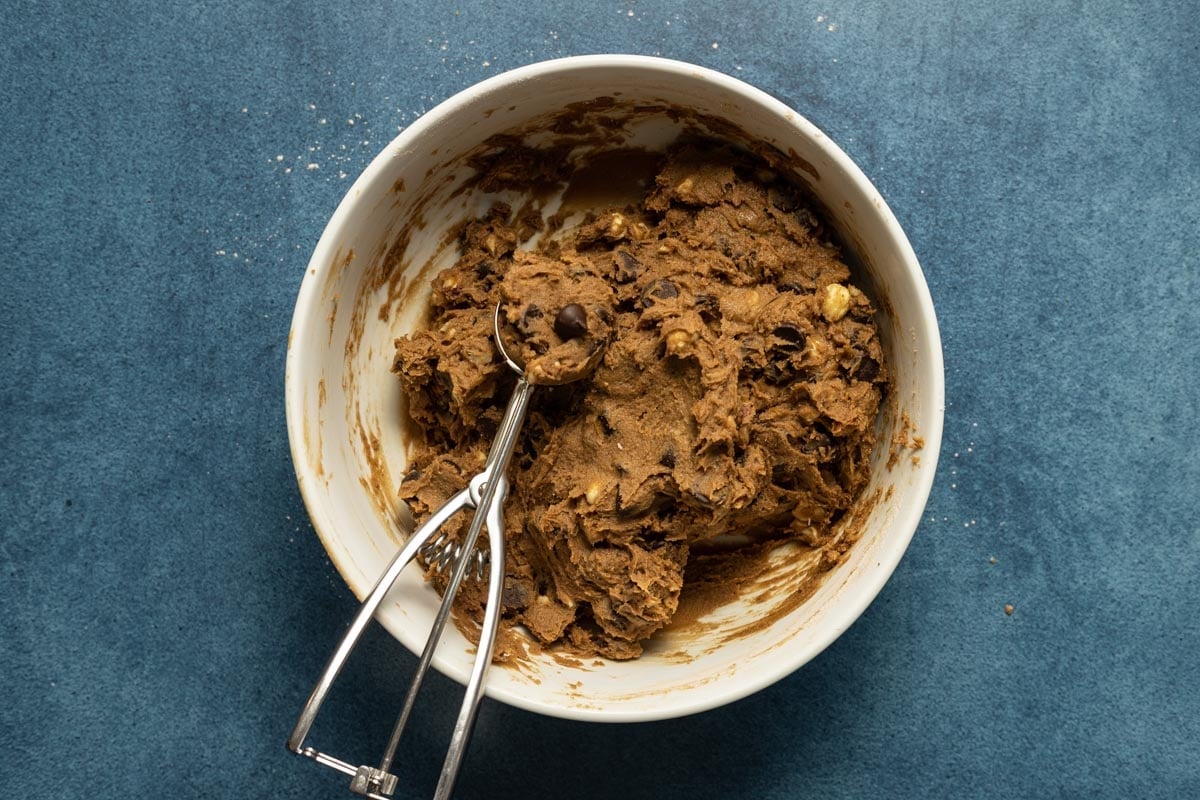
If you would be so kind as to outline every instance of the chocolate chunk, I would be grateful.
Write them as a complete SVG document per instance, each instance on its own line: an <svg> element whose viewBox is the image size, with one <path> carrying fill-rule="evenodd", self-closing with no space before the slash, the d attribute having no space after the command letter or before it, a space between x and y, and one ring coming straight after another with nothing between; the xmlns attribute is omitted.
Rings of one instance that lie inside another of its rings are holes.
<svg viewBox="0 0 1200 800"><path fill-rule="evenodd" d="M679 294L678 289L674 283L667 279L660 279L650 284L645 290L642 295L642 305L647 308L653 305L658 301L676 298Z"/></svg>
<svg viewBox="0 0 1200 800"><path fill-rule="evenodd" d="M713 295L709 294L697 294L694 300L697 310L701 317L707 322L712 322L719 321L721 317L720 301Z"/></svg>
<svg viewBox="0 0 1200 800"><path fill-rule="evenodd" d="M531 303L525 309L522 313L517 326L521 332L527 334L531 332L534 322L542 317L543 313L539 307Z"/></svg>
<svg viewBox="0 0 1200 800"><path fill-rule="evenodd" d="M607 416L603 414L598 414L597 419L605 436L610 436L615 433L615 429L611 424Z"/></svg>
<svg viewBox="0 0 1200 800"><path fill-rule="evenodd" d="M784 324L777 327L773 332L775 336L785 341L803 346L806 341L806 335L797 327L790 324Z"/></svg>
<svg viewBox="0 0 1200 800"><path fill-rule="evenodd" d="M879 365L875 360L868 358L863 358L853 374L854 379L865 381L872 381L879 375Z"/></svg>
<svg viewBox="0 0 1200 800"><path fill-rule="evenodd" d="M763 370L763 380L770 385L779 385L785 382L789 378L791 373L790 364L786 363L772 362L766 365Z"/></svg>
<svg viewBox="0 0 1200 800"><path fill-rule="evenodd" d="M796 326L789 324L783 324L774 329L773 334L779 342L775 345L773 349L782 353L793 353L804 349L807 339L806 335Z"/></svg>
<svg viewBox="0 0 1200 800"><path fill-rule="evenodd" d="M506 578L502 592L501 599L502 606L506 609L523 609L529 606L533 598L533 588L529 583Z"/></svg>
<svg viewBox="0 0 1200 800"><path fill-rule="evenodd" d="M573 303L564 307L555 318L554 331L564 341L584 336L588 331L586 310L578 304Z"/></svg>
<svg viewBox="0 0 1200 800"><path fill-rule="evenodd" d="M642 270L642 264L633 254L625 250L618 250L615 254L615 277L618 283L626 283L635 279L639 275Z"/></svg>

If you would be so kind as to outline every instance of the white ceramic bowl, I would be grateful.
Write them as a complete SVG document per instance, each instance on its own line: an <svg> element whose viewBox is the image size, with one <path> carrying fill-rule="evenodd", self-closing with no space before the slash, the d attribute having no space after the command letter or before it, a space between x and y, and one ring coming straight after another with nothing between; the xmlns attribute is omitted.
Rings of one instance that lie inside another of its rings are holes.
<svg viewBox="0 0 1200 800"><path fill-rule="evenodd" d="M896 219L873 186L843 151L803 117L761 91L728 76L684 63L646 57L612 55L569 58L531 65L483 81L435 107L390 143L359 177L334 213L312 256L295 308L287 358L286 403L290 444L300 487L314 526L345 581L360 599L366 595L410 528L396 491L406 463L400 389L391 369L394 338L418 321L430 278L455 255L444 251L429 265L446 230L487 204L473 192L451 199L452 190L471 172L455 159L485 139L578 102L605 96L645 103L667 103L731 122L805 165L802 175L850 249L880 310L880 327L896 390L879 423L880 445L875 454L862 537L805 603L790 602L785 587L791 567L784 557L766 582L776 587L767 599L733 601L692 626L662 632L639 660L571 665L542 654L517 668L493 668L485 690L496 700L548 715L595 721L641 721L685 715L731 702L779 680L817 655L855 621L890 577L918 525L934 476L942 429L944 401L942 352L932 303L918 261ZM439 600L415 568L406 571L377 616L388 631L418 653ZM433 664L441 672L464 683L473 656L467 641L451 627ZM904 424L925 443L917 462L906 452L888 469L889 443ZM665 118L645 136L660 139L674 132Z"/></svg>

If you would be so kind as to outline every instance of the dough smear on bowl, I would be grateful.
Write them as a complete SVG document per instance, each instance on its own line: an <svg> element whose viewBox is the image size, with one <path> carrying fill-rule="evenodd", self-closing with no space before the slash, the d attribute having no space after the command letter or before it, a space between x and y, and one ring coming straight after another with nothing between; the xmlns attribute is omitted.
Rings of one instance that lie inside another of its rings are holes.
<svg viewBox="0 0 1200 800"><path fill-rule="evenodd" d="M510 470L511 490L506 508L507 572L502 600L504 629L523 626L541 646L581 655L626 659L638 657L646 640L671 622L686 584L686 567L716 542L795 540L833 565L850 544L833 531L867 482L876 420L887 379L872 303L851 281L851 273L807 196L746 153L725 145L695 141L677 144L662 156L640 202L592 212L582 223L526 246L529 220L502 203L461 230L461 258L435 278L427 326L396 342L395 368L407 396L416 442L400 493L419 522L463 485L483 464L514 379L491 343L493 308L501 301L505 326L537 390ZM460 618L480 620L486 586L468 581L456 601ZM459 536L468 519L464 514L446 529Z"/></svg>

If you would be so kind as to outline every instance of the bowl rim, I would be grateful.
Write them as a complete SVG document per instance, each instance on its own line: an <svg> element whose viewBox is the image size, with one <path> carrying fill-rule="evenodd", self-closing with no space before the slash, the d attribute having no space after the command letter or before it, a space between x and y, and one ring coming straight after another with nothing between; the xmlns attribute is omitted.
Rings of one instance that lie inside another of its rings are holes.
<svg viewBox="0 0 1200 800"><path fill-rule="evenodd" d="M566 57L533 63L500 73L461 90L428 111L392 139L352 183L323 230L305 270L290 324L284 382L289 447L303 503L324 549L349 588L361 602L375 582L362 583L335 557L334 532L324 530L320 517L310 511L321 504L312 485L310 460L302 458L304 406L302 389L297 384L304 348L290 346L293 341L304 341L303 330L314 323L313 306L320 302L320 285L357 206L391 160L406 151L428 131L478 98L507 85L579 70L630 68L706 81L779 117L819 147L848 181L878 200L875 210L896 245L897 262L912 279L917 299L916 314L928 327L930 347L926 356L930 385L928 402L933 412L931 425L921 428L925 441L923 466L906 492L914 499L889 523L893 533L882 541L874 553L876 565L847 598L836 606L836 624L827 626L827 633L801 652L801 658L766 660L751 674L739 673L737 680L715 681L687 704L635 709L569 707L537 699L536 693L524 695L485 680L485 694L508 705L558 718L600 722L640 722L682 717L732 703L772 685L818 657L858 619L890 579L915 534L929 496L936 471L944 423L944 365L940 331L925 276L908 239L889 205L853 160L834 141L799 112L764 91L741 80L706 67L660 57L620 54L597 54ZM467 676L443 667L435 656L434 668L463 685Z"/></svg>

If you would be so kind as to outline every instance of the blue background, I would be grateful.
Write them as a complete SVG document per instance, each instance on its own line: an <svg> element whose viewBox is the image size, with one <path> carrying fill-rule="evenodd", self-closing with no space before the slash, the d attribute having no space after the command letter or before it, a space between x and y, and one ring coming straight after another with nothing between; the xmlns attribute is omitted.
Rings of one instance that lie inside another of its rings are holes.
<svg viewBox="0 0 1200 800"><path fill-rule="evenodd" d="M460 797L1200 797L1200 483L1197 388L1200 371L1200 23L1189 3L577 3L527 10L497 3L125 2L75 4L5 0L0 39L0 195L0 638L0 797L348 797L338 776L286 752L282 741L354 604L309 526L290 465L283 408L284 354L292 304L316 238L354 177L395 134L448 95L501 70L557 56L608 51L663 55L714 67L766 89L816 122L857 161L896 211L925 267L944 335L948 404L942 460L923 524L892 581L858 623L817 660L777 685L724 709L664 723L606 727L552 720L487 702L460 783ZM381 634L371 639L319 724L319 743L346 757L375 758L415 659ZM459 698L458 687L437 675L408 738L399 797L429 796Z"/></svg>

